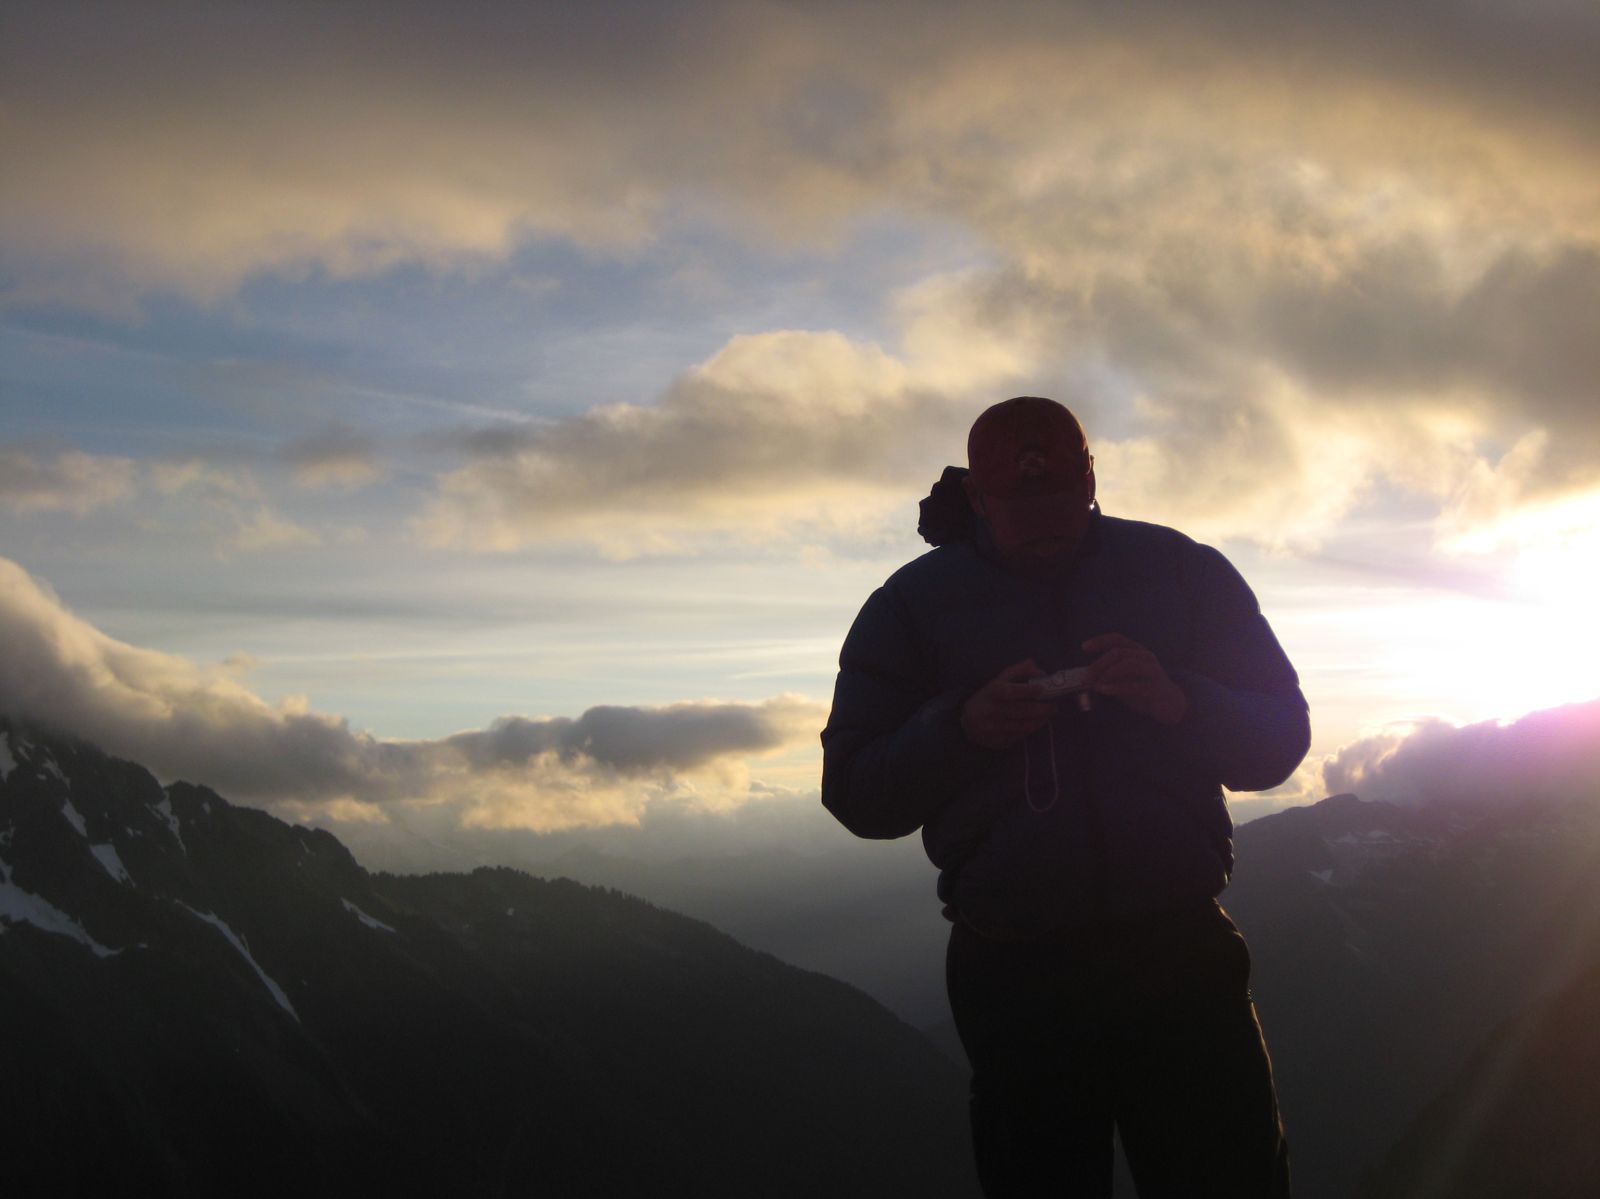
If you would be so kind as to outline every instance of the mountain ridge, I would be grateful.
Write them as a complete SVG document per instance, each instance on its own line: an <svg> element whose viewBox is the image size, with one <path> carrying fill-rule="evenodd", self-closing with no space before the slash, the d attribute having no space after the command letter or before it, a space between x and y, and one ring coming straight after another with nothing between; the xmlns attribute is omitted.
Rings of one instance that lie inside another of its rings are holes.
<svg viewBox="0 0 1600 1199"><path fill-rule="evenodd" d="M1246 823L1237 830L1238 870L1222 900L1248 939L1255 962L1253 986L1274 1061L1302 1199L1348 1199L1426 1107L1435 1101L1496 1029L1535 1010L1574 979L1600 915L1592 881L1600 870L1600 802L1581 793L1561 802L1541 797L1497 807L1445 801L1399 805L1342 795Z"/></svg>
<svg viewBox="0 0 1600 1199"><path fill-rule="evenodd" d="M5 1038L0 1073L15 1082L10 1160L22 1193L63 1194L136 1184L165 1194L376 1193L423 1183L442 1194L497 1194L536 1187L588 1194L875 1194L905 1186L949 1196L972 1194L961 1073L910 1028L852 988L744 948L711 927L624 895L487 867L466 875L399 876L367 873L330 833L293 826L186 782L163 787L146 771L79 743L0 720L0 1020L28 1036Z"/></svg>
<svg viewBox="0 0 1600 1199"><path fill-rule="evenodd" d="M420 1123L385 1088L376 1047L420 1035L425 1019L333 1017L340 988L421 995L454 1025L490 1030L521 1013L515 1055L486 1032L462 1050L477 1072L432 1059L426 1090L496 1089L529 1114L522 1129L433 1119L483 1194L537 1172L508 1145L556 1143L538 1169L592 1194L637 1194L626 1161L727 1194L749 1185L763 1152L792 1164L794 1149L762 1140L774 1077L791 1073L869 1093L876 1082L846 1061L796 1061L860 1044L840 1030L866 1022L871 1056L892 1048L893 1070L942 1100L896 1144L857 1144L877 1113L829 1122L799 1080L785 1115L842 1160L877 1159L881 1173L852 1165L850 1177L896 1192L941 1161L950 1193L972 1193L958 1066L929 1067L926 1044L857 993L732 943L712 927L626 896L627 862L598 854L610 882L600 889L485 866L464 875L368 873L331 833L288 825L187 783L162 787L140 769L61 740L43 757L0 722L0 966L9 1027L41 1028L67 1049L50 1060L12 1042L0 1048L0 1074L33 1080L35 1101L84 1104L58 1076L99 1079L105 1122L121 1112L121 1140L161 1147L145 1165L173 1193L174 1164L216 1176L218 1131L180 1136L143 1114L162 1107L126 1086L131 1048L109 1055L60 1029L64 1010L83 1027L116 1019L107 971L155 994L201 988L206 1042L241 1062L215 1089L248 1084L242 1108L358 1194L375 1185L371 1161L410 1162ZM1600 1094L1575 1084L1569 1067L1590 1060L1580 1023L1600 974L1600 803L1591 795L1529 797L1497 807L1473 802L1386 803L1343 794L1240 826L1236 879L1222 898L1253 946L1255 993L1275 1059L1301 1199L1418 1194L1418 1178L1456 1179L1431 1193L1521 1196L1532 1131L1503 1113L1553 1092L1600 1121ZM806 1052L772 1064L758 1017L705 981L738 977L741 996L819 986ZM679 1105L682 1078L707 1072L705 1045L727 1069L718 1136L653 1131L659 1111ZM1538 1162L1554 1196L1600 1180L1584 1124ZM671 1142L747 1145L747 1157L714 1171ZM174 1022L143 1010L133 1035L175 1052ZM679 891L734 894L702 858ZM277 926L341 928L328 942L277 936ZM808 863L796 859L780 890L809 895ZM356 1070L327 1045L366 1046L367 1073ZM65 1008L39 979L78 979ZM284 875L304 882L301 909L285 898ZM407 953L371 956L358 947L402 942ZM561 1151L561 1143L606 1145L597 1155ZM165 958L132 950L161 936ZM517 1088L515 1077L539 1077L545 1092ZM657 864L652 885L669 887L672 872ZM43 1118L30 1136L51 1144Z"/></svg>

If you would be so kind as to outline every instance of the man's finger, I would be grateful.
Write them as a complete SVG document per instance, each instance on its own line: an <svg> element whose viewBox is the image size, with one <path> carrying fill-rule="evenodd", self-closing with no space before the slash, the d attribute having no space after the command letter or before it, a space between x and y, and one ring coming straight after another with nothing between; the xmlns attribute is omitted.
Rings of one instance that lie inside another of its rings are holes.
<svg viewBox="0 0 1600 1199"><path fill-rule="evenodd" d="M989 693L995 702L1007 705L1040 701L1046 696L1040 684L1033 682L994 683Z"/></svg>
<svg viewBox="0 0 1600 1199"><path fill-rule="evenodd" d="M1146 652L1118 647L1107 651L1088 666L1089 681L1092 686L1105 678L1147 661L1153 663L1154 659Z"/></svg>
<svg viewBox="0 0 1600 1199"><path fill-rule="evenodd" d="M1084 652L1093 654L1112 649L1123 649L1144 650L1144 646L1123 634L1115 632L1108 632L1088 639L1080 644Z"/></svg>
<svg viewBox="0 0 1600 1199"><path fill-rule="evenodd" d="M1147 655L1121 655L1105 659L1098 670L1091 670L1090 685L1098 687L1109 683L1136 680L1156 680L1162 676L1162 672L1154 658Z"/></svg>
<svg viewBox="0 0 1600 1199"><path fill-rule="evenodd" d="M1038 677L1044 673L1031 657L1015 663L1001 671L991 682L996 683L1009 683L1029 680Z"/></svg>

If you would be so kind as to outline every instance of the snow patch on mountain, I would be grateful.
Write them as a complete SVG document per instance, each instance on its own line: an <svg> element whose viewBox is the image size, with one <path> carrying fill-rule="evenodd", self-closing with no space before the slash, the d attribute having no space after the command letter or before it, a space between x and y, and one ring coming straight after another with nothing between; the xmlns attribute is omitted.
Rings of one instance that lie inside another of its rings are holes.
<svg viewBox="0 0 1600 1199"><path fill-rule="evenodd" d="M341 898L341 902L346 910L356 916L360 923L372 929L395 933L395 929L371 916L366 913L356 905L347 899Z"/></svg>
<svg viewBox="0 0 1600 1199"><path fill-rule="evenodd" d="M1359 834L1353 832L1347 833L1334 839L1334 843L1347 845L1389 843L1396 841L1396 837L1387 830L1379 829L1373 829Z"/></svg>
<svg viewBox="0 0 1600 1199"><path fill-rule="evenodd" d="M42 771L53 776L70 790L71 782L53 758L46 757L40 767Z"/></svg>
<svg viewBox="0 0 1600 1199"><path fill-rule="evenodd" d="M83 817L73 804L69 798L62 798L62 814L80 836L87 837L86 824Z"/></svg>
<svg viewBox="0 0 1600 1199"><path fill-rule="evenodd" d="M89 848L99 863L115 881L128 885L133 885L132 876L121 861L114 846L108 843L91 844Z"/></svg>
<svg viewBox="0 0 1600 1199"><path fill-rule="evenodd" d="M188 853L181 834L180 823L171 805L170 797L164 794L162 800L153 806L153 810L162 817L183 852Z"/></svg>
<svg viewBox="0 0 1600 1199"><path fill-rule="evenodd" d="M298 1015L284 991L262 968L254 959L242 938L214 913L201 912L180 900L176 902L202 921L216 928L253 969L278 1004L299 1023Z"/></svg>
<svg viewBox="0 0 1600 1199"><path fill-rule="evenodd" d="M10 866L0 860L0 932L6 931L6 924L30 924L44 932L68 937L86 946L98 957L114 956L122 951L101 945L78 922L43 898L25 890L12 882Z"/></svg>

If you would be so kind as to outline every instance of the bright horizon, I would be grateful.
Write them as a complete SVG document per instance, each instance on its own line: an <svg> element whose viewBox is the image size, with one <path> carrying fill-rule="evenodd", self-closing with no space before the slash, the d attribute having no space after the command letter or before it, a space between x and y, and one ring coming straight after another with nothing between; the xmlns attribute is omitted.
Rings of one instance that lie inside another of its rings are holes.
<svg viewBox="0 0 1600 1199"><path fill-rule="evenodd" d="M1237 819L1323 796L1325 762L1375 762L1412 728L1500 720L1600 696L1600 396L1600 105L1592 81L1600 18L1589 4L1267 5L1122 5L876 5L865 11L744 3L443 15L427 4L265 11L246 5L32 6L9 15L0 60L0 452L0 704L67 724L124 755L342 834L421 812L437 835L629 825L649 811L812 810L838 643L868 592L920 551L915 507L986 405L1014 394L1052 395L1077 411L1091 435L1106 512L1173 525L1222 549L1252 584L1312 705L1313 753L1285 789L1233 799Z"/></svg>

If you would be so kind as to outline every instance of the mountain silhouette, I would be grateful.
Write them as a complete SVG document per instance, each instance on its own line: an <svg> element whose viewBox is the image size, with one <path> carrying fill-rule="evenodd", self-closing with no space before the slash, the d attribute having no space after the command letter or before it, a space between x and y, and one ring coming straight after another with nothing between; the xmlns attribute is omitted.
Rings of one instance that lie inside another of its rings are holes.
<svg viewBox="0 0 1600 1199"><path fill-rule="evenodd" d="M609 889L496 869L418 876L367 873L331 834L293 826L182 782L164 788L144 770L70 740L0 723L0 1020L0 1069L14 1100L1 1137L12 1193L355 1194L421 1189L450 1194L972 1194L961 1068L858 991L744 948L710 927ZM1223 900L1252 943L1255 991L1275 1062L1300 1199L1599 1194L1600 1046L1591 1018L1600 1003L1600 795L1563 801L1378 803L1343 795L1253 821L1237 830L1239 869ZM804 863L762 860L750 866L770 884L744 917L752 927L794 928L773 894L787 890L800 909L816 891ZM701 860L699 884L658 866L650 888L721 908L757 883ZM857 905L858 938L892 941L903 904ZM573 863L628 885L630 862Z"/></svg>
<svg viewBox="0 0 1600 1199"><path fill-rule="evenodd" d="M1566 1199L1600 1192L1600 1058L1600 942L1591 942L1581 974L1553 996L1506 1023L1489 1036L1456 1078L1426 1107L1367 1180L1361 1199L1493 1199L1505 1195L1530 1199Z"/></svg>
<svg viewBox="0 0 1600 1199"><path fill-rule="evenodd" d="M908 1026L853 988L745 948L709 926L612 891L500 869L409 877L367 873L330 833L297 827L184 782L164 787L146 771L85 744L0 721L0 1060L9 1098L3 1146L8 1194L319 1195L438 1194L973 1195L962 1072Z"/></svg>
<svg viewBox="0 0 1600 1199"><path fill-rule="evenodd" d="M1255 963L1253 986L1272 1054L1292 1150L1298 1199L1349 1199L1423 1109L1445 1091L1498 1028L1540 1012L1577 979L1600 927L1600 796L1486 805L1444 801L1403 806L1342 795L1246 823L1237 833L1239 868L1222 900L1250 941ZM1501 1190L1444 1190L1439 1195L1477 1194L1519 1199L1533 1192L1513 1185ZM1510 1044L1498 1059L1501 1070L1536 1046L1536 1039ZM1532 1162L1543 1150L1530 1139L1505 1150ZM1381 1193L1410 1196L1426 1193L1403 1188ZM1569 1194L1600 1193L1598 1185Z"/></svg>
<svg viewBox="0 0 1600 1199"><path fill-rule="evenodd" d="M1498 803L1443 792L1424 805L1366 801L1348 793L1251 821L1237 829L1238 869L1222 901L1248 937L1254 961L1254 990L1274 1058L1300 1199L1350 1199L1412 1121L1458 1074L1496 1028L1537 1006L1575 976L1586 924L1600 916L1600 797L1577 786L1564 802L1531 785L1530 796ZM650 862L611 855L572 853L558 860L575 877L624 889L703 918L750 943L865 987L920 1025L957 1063L965 1065L952 1025L928 1014L945 1011L941 965L946 928L931 897L932 871L910 854L844 870L831 858L773 854L753 861L705 856ZM808 896L803 907L781 902L794 895Z"/></svg>

